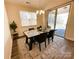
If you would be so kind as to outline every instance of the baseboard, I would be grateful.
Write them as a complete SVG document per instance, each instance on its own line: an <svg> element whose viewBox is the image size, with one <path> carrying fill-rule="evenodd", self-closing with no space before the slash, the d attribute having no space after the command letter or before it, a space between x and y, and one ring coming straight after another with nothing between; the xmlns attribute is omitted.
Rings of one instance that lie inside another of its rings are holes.
<svg viewBox="0 0 79 59"><path fill-rule="evenodd" d="M70 39L70 38L64 38L71 41L75 41Z"/></svg>
<svg viewBox="0 0 79 59"><path fill-rule="evenodd" d="M20 38L25 37L25 35L21 35L23 36L19 36L16 38L12 40L16 40Z"/></svg>
<svg viewBox="0 0 79 59"><path fill-rule="evenodd" d="M26 36L24 35L20 36L17 38L21 38Z"/></svg>

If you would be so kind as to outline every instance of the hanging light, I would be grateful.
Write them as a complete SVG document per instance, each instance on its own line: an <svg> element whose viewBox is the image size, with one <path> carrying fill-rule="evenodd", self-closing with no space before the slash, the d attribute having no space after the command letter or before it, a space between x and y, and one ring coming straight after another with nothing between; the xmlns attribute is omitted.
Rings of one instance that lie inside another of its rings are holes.
<svg viewBox="0 0 79 59"><path fill-rule="evenodd" d="M39 14L39 10L38 11L37 9L36 14Z"/></svg>
<svg viewBox="0 0 79 59"><path fill-rule="evenodd" d="M45 11L41 9L42 10L37 10L36 13L37 14L41 15L45 13ZM39 0L38 0L39 2L41 1ZM39 5L40 7L40 2Z"/></svg>
<svg viewBox="0 0 79 59"><path fill-rule="evenodd" d="M40 10L41 14L44 14L46 12L44 10Z"/></svg>
<svg viewBox="0 0 79 59"><path fill-rule="evenodd" d="M41 15L45 13L45 11L43 10L37 10L36 13L37 14Z"/></svg>

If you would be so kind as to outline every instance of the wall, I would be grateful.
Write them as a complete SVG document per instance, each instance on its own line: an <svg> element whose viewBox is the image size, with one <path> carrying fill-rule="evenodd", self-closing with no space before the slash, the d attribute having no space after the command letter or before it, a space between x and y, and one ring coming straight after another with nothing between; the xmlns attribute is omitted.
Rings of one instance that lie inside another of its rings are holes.
<svg viewBox="0 0 79 59"><path fill-rule="evenodd" d="M11 55L12 47L12 40L9 27L8 20L8 19L5 8L4 9L4 34L5 32L4 37L4 59L11 59Z"/></svg>
<svg viewBox="0 0 79 59"><path fill-rule="evenodd" d="M74 39L74 2L71 2L70 12L67 25L65 36L65 38L66 38L73 41Z"/></svg>
<svg viewBox="0 0 79 59"><path fill-rule="evenodd" d="M38 25L36 26L41 26L39 25L44 26L43 23L43 15L39 15L38 13L37 18L37 23Z"/></svg>
<svg viewBox="0 0 79 59"><path fill-rule="evenodd" d="M9 24L10 23L14 20L16 23L18 27L16 30L19 34L19 36L22 36L24 31L28 29L28 27L22 27L20 18L19 13L21 10L25 11L36 12L37 9L30 7L26 7L28 6L14 4L5 2L5 4L7 11L9 20ZM37 25L37 26L42 25L43 25L42 20L42 14L40 17L38 14ZM30 26L33 27L37 27L35 26Z"/></svg>
<svg viewBox="0 0 79 59"><path fill-rule="evenodd" d="M48 25L48 24L47 20L48 22L48 13L50 12L46 11L45 10L45 14L43 16L43 24L46 29Z"/></svg>

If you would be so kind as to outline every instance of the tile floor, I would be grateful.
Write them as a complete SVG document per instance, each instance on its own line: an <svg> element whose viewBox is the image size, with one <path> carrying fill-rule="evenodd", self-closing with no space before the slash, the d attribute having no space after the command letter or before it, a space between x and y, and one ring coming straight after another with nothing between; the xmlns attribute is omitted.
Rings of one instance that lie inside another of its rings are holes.
<svg viewBox="0 0 79 59"><path fill-rule="evenodd" d="M46 46L47 45L46 49L44 43L41 44L41 51L39 51L39 44L38 46L37 42L35 46L34 43L31 51L29 51L29 47L28 46L25 42L26 38L25 40L25 37L18 39L17 40L18 47L20 59L74 59L74 42L67 40L64 39L56 36L54 36L54 39L52 43L52 39L49 45L48 44L48 40L47 42Z"/></svg>

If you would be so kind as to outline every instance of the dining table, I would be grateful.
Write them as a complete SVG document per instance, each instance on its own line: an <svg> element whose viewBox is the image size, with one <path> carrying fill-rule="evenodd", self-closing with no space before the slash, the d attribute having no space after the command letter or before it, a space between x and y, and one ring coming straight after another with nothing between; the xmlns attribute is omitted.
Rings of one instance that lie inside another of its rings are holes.
<svg viewBox="0 0 79 59"><path fill-rule="evenodd" d="M46 29L44 30L39 31L37 30L25 31L24 30L24 34L26 37L26 43L28 44L29 48L29 50L32 50L32 44L34 41L34 37L41 34L41 33L48 32L52 29Z"/></svg>

